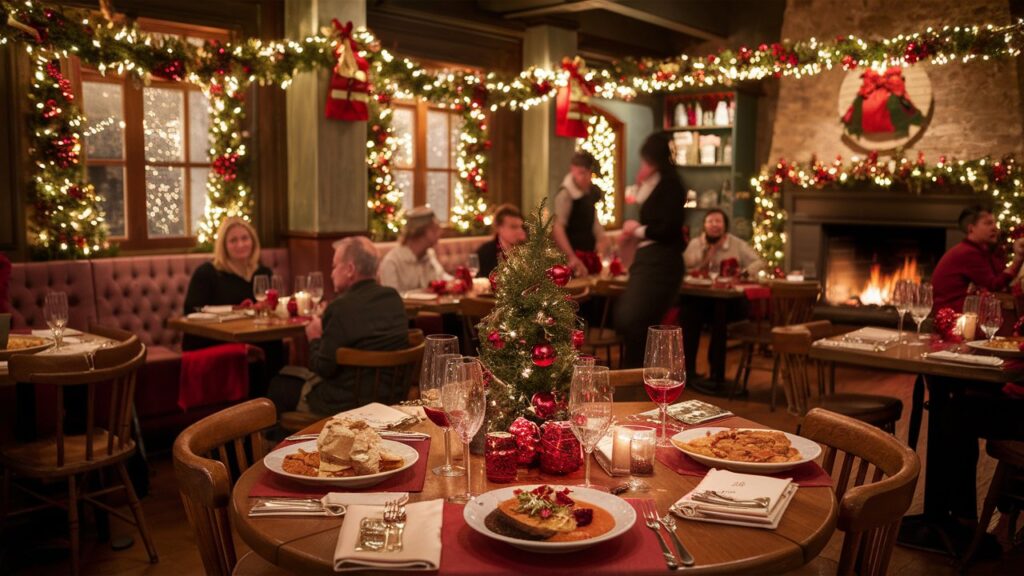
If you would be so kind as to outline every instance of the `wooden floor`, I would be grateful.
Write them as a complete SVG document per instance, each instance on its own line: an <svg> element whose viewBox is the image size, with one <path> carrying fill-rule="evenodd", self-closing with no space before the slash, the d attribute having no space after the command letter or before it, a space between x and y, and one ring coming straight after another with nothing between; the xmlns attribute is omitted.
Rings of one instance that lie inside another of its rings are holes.
<svg viewBox="0 0 1024 576"><path fill-rule="evenodd" d="M135 545L127 550L113 552L107 543L97 543L91 525L83 522L82 574L101 575L157 575L180 576L202 573L202 566L178 496L169 451L151 453L151 490L143 505L160 557L159 564L149 565L142 542L131 528L114 520L112 528L115 537L126 535L135 536ZM64 535L63 516L58 515L49 520L46 529L22 530L3 534L0 546L0 573L23 574L37 576L68 573L67 552L57 541ZM770 358L757 358L751 377L749 398L739 401L706 397L687 391L684 396L698 398L727 407L737 414L779 429L795 431L795 419L786 413L781 392L779 400L784 405L772 413L768 410ZM897 436L906 439L912 376L840 367L837 378L837 391L883 394L902 398L905 406L904 418L898 423ZM943 556L896 547L890 566L890 574L938 576L957 573L949 559ZM1005 552L999 561L977 562L970 571L975 574L1024 574L1024 551ZM979 467L979 503L987 489L994 467L982 450L983 459ZM821 556L838 561L841 535L837 534ZM923 475L909 513L919 513L922 508ZM738 350L729 352L730 375L738 359ZM919 448L926 446L927 413ZM701 360L697 370L706 373L706 364ZM244 545L239 543L239 557L246 551ZM702 347L701 358L706 357Z"/></svg>

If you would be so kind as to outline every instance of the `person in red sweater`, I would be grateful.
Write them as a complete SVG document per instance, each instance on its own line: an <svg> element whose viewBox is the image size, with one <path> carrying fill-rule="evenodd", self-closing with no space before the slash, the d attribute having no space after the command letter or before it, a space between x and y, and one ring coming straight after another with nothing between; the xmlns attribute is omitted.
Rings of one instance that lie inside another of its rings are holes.
<svg viewBox="0 0 1024 576"><path fill-rule="evenodd" d="M1024 238L1016 240L1013 245L1014 257L1011 264L1007 267L1002 251L997 249L999 230L996 220L990 209L980 205L973 205L963 210L959 218L959 227L966 234L965 239L949 250L939 261L932 275L933 295L933 313L948 306L958 313L962 312L964 300L973 285L974 289L995 292L1005 290L1018 272L1024 259Z"/></svg>

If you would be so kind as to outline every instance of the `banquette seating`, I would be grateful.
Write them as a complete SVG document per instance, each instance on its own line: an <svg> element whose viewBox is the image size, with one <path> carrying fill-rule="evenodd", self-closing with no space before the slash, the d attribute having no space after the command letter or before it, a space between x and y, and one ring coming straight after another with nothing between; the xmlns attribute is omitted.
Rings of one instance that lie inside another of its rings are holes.
<svg viewBox="0 0 1024 576"><path fill-rule="evenodd" d="M197 406L184 412L177 407L181 354L180 350L181 332L167 327L167 319L184 314L183 305L192 271L211 258L208 253L94 259L90 261L60 261L13 264L9 293L14 328L46 328L43 312L45 294L51 291L66 291L69 302L69 327L84 330L92 323L120 328L137 335L149 349L146 364L139 374L135 401L141 427L146 434L175 433L190 423L224 408L223 405ZM441 239L436 249L439 261L450 271L464 263L467 255L475 251L488 237L477 236ZM286 287L291 285L291 273L287 249L263 248L261 261L284 279ZM381 257L395 247L397 242L377 243Z"/></svg>

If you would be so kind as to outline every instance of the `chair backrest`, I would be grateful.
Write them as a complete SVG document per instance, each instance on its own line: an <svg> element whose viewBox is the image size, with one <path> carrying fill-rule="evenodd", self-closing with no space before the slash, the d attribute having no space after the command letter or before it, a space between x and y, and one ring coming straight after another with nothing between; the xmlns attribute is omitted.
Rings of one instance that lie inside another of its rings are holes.
<svg viewBox="0 0 1024 576"><path fill-rule="evenodd" d="M65 388L86 387L86 401L78 410L84 410L85 460L89 461L133 450L135 445L130 435L131 407L135 392L136 372L145 362L147 350L138 338L132 334L128 339L113 346L86 353L18 355L11 357L9 364L10 373L15 381L55 388L56 399L53 404L56 440L56 459L53 463L55 472L65 466L65 424L68 417L65 400ZM97 425L97 416L107 418L102 427ZM94 445L94 441L104 438L105 444Z"/></svg>
<svg viewBox="0 0 1024 576"><path fill-rule="evenodd" d="M612 313L615 300L625 292L626 288L622 283L602 279L597 281L592 288L590 292L591 296L604 298L604 303L602 309L599 330L611 329Z"/></svg>
<svg viewBox="0 0 1024 576"><path fill-rule="evenodd" d="M410 346L415 346L424 342L425 340L424 332L421 329L415 328L409 330L408 338L408 342Z"/></svg>
<svg viewBox="0 0 1024 576"><path fill-rule="evenodd" d="M632 369L609 370L609 381L614 390L614 401L648 401L649 398L644 387L643 370L642 368Z"/></svg>
<svg viewBox="0 0 1024 576"><path fill-rule="evenodd" d="M771 282L770 287L771 325L775 327L805 323L811 320L814 306L818 299L821 291L820 283L815 282Z"/></svg>
<svg viewBox="0 0 1024 576"><path fill-rule="evenodd" d="M341 347L336 351L336 361L339 366L353 370L356 389L355 396L358 403L378 402L391 405L405 400L413 383L418 376L426 343L422 342L401 350L372 351ZM390 395L382 396L381 390L390 390Z"/></svg>
<svg viewBox="0 0 1024 576"><path fill-rule="evenodd" d="M266 398L257 398L231 407L204 418L185 429L176 439L173 448L173 458L176 477L186 512L194 531L206 574L220 576L231 574L237 560L231 529L229 509L232 487L237 477L253 463L262 459L266 452L262 431L276 424L277 416L274 404Z"/></svg>
<svg viewBox="0 0 1024 576"><path fill-rule="evenodd" d="M492 298L465 297L459 301L460 313L463 323L464 341L469 348L466 353L474 356L477 352L480 344L478 332L476 326L483 318L490 314L496 304L496 300Z"/></svg>
<svg viewBox="0 0 1024 576"><path fill-rule="evenodd" d="M808 368L812 364L809 354L813 341L831 335L831 323L826 320L773 328L771 334L772 349L779 359L781 370L781 379L787 401L789 413L802 417L808 412L812 391Z"/></svg>
<svg viewBox="0 0 1024 576"><path fill-rule="evenodd" d="M894 437L871 425L852 418L815 407L808 413L803 424L801 435L826 446L821 461L824 469L831 475L839 505L838 528L845 533L837 574L844 575L856 573L865 576L882 575L886 572L901 519L910 506L920 471L920 462L915 452Z"/></svg>

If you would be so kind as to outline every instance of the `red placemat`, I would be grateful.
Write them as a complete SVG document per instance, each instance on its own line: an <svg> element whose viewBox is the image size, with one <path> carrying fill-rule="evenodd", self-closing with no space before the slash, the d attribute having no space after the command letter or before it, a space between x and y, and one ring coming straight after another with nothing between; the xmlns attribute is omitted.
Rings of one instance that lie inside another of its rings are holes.
<svg viewBox="0 0 1024 576"><path fill-rule="evenodd" d="M832 487L831 477L815 462L808 462L788 470L772 474L763 474L766 476L783 479L790 478L800 486L809 487ZM687 456L677 449L669 447L658 447L656 451L656 457L659 462L681 475L696 476L704 476L708 473L709 468Z"/></svg>
<svg viewBox="0 0 1024 576"><path fill-rule="evenodd" d="M631 528L619 537L576 552L560 554L541 554L528 552L480 534L467 525L463 516L463 506L445 502L442 532L442 555L439 573L458 575L516 575L529 574L533 576L584 573L588 575L651 574L662 574L668 571L654 532L643 524L641 511L637 507L640 500L626 499L637 511L637 520Z"/></svg>
<svg viewBox="0 0 1024 576"><path fill-rule="evenodd" d="M327 485L311 485L301 484L267 470L253 486L250 492L249 497L277 497L298 498L321 497L330 492L422 492L427 472L430 439L420 441L403 442L417 451L419 455L417 462L411 467L392 476L380 483L366 488L350 489ZM281 443L278 448L294 443Z"/></svg>

